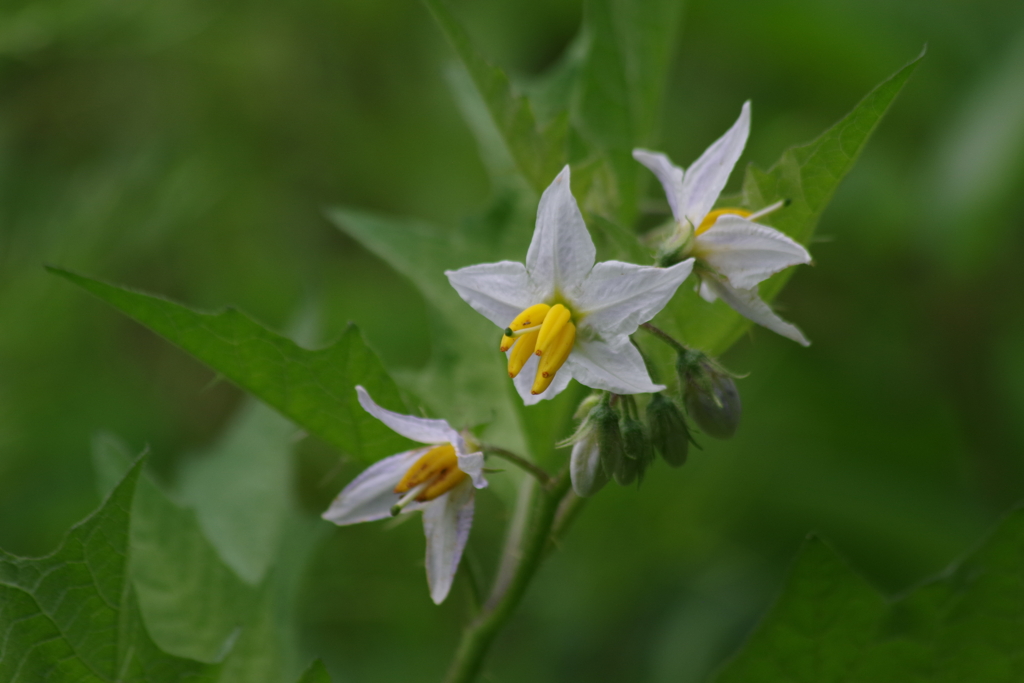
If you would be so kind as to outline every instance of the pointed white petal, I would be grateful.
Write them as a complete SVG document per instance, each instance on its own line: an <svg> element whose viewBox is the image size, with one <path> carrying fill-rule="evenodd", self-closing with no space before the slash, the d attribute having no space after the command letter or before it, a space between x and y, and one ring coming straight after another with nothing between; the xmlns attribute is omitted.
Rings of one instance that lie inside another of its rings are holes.
<svg viewBox="0 0 1024 683"><path fill-rule="evenodd" d="M628 337L624 336L613 338L610 342L594 340L578 340L566 363L571 369L573 377L579 382L592 388L605 390L620 394L649 393L659 391L666 387L652 383L641 354L632 344Z"/></svg>
<svg viewBox="0 0 1024 683"><path fill-rule="evenodd" d="M483 452L476 452L467 454L457 453L459 469L470 477L474 487L478 489L486 488L488 484L483 472L485 462Z"/></svg>
<svg viewBox="0 0 1024 683"><path fill-rule="evenodd" d="M323 519L339 525L347 525L390 517L390 509L401 497L392 491L407 471L427 449L421 448L388 457L373 464L346 486L322 515ZM414 503L406 507L403 512L419 509L422 505Z"/></svg>
<svg viewBox="0 0 1024 683"><path fill-rule="evenodd" d="M705 277L705 284L730 306L739 313L756 323L765 327L804 346L811 344L797 327L783 320L763 301L759 297L756 289L738 289L731 286L726 282L712 277Z"/></svg>
<svg viewBox="0 0 1024 683"><path fill-rule="evenodd" d="M640 323L649 321L668 303L681 283L689 276L694 262L692 258L667 268L643 266L615 261L600 262L594 267L584 284L582 297L575 303L579 314L584 316L580 325L590 327L600 336L607 339L617 335L628 335L633 333Z"/></svg>
<svg viewBox="0 0 1024 683"><path fill-rule="evenodd" d="M600 451L597 439L593 433L574 444L570 460L570 473L572 486L577 495L588 498L602 488L608 481L608 477L600 461Z"/></svg>
<svg viewBox="0 0 1024 683"><path fill-rule="evenodd" d="M457 431L451 428L445 420L422 418L397 413L385 409L376 404L365 389L361 386L356 387L360 404L366 411L378 419L395 432L412 440L428 444L435 444L452 443L461 438Z"/></svg>
<svg viewBox="0 0 1024 683"><path fill-rule="evenodd" d="M593 266L596 258L596 250L570 188L570 170L568 164L544 192L540 200L535 231L526 258L526 266L533 284L543 295L541 300L548 300L557 290L568 296L572 296Z"/></svg>
<svg viewBox="0 0 1024 683"><path fill-rule="evenodd" d="M426 571L431 597L435 604L440 604L448 595L471 528L474 510L474 489L467 479L445 494L426 504L423 509L423 521L426 540Z"/></svg>
<svg viewBox="0 0 1024 683"><path fill-rule="evenodd" d="M750 101L743 104L739 119L725 134L715 142L685 171L682 190L681 211L694 227L699 227L702 220L712 208L725 186L732 170L742 153L749 133L750 119Z"/></svg>
<svg viewBox="0 0 1024 683"><path fill-rule="evenodd" d="M554 398L566 388L573 377L568 362L558 371L551 384L545 391L538 395L532 395L531 391L535 378L539 362L539 357L533 355L527 362L514 380L514 386L526 405L534 405L543 400Z"/></svg>
<svg viewBox="0 0 1024 683"><path fill-rule="evenodd" d="M445 271L446 276L461 298L477 311L499 327L504 328L521 312L527 307L537 303L542 292L533 292L526 268L522 263L503 261L495 263L473 265L454 271Z"/></svg>
<svg viewBox="0 0 1024 683"><path fill-rule="evenodd" d="M685 218L680 209L682 204L684 170L673 164L669 158L664 154L637 148L632 151L633 158L652 171L661 183L673 214L677 221L682 222Z"/></svg>
<svg viewBox="0 0 1024 683"><path fill-rule="evenodd" d="M735 215L722 215L712 227L695 239L694 254L701 258L727 279L732 286L741 289L750 289L770 276L790 266L811 262L810 255L804 247L779 231Z"/></svg>

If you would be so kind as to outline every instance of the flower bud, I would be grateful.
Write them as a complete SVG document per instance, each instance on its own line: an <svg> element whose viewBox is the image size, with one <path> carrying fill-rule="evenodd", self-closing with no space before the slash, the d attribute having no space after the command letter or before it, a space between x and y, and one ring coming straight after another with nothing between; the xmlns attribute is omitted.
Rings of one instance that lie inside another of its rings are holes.
<svg viewBox="0 0 1024 683"><path fill-rule="evenodd" d="M623 442L624 462L627 466L621 466L615 477L617 482L622 485L630 484L634 477L642 480L644 473L654 459L654 451L646 429L641 421L635 419L626 414L622 420L620 426Z"/></svg>
<svg viewBox="0 0 1024 683"><path fill-rule="evenodd" d="M570 475L573 488L577 495L584 497L588 497L596 493L608 482L609 478L602 465L596 430L592 429L582 435L580 439L574 443L570 459Z"/></svg>
<svg viewBox="0 0 1024 683"><path fill-rule="evenodd" d="M737 430L742 410L738 389L731 375L702 353L693 351L688 351L679 355L677 366L684 397L684 404L688 414L706 434L714 438L725 439L732 437Z"/></svg>
<svg viewBox="0 0 1024 683"><path fill-rule="evenodd" d="M593 423L600 452L600 461L606 476L610 477L614 476L622 466L622 462L625 458L621 433L619 426L619 416L617 411L607 403L600 403L591 413L589 418Z"/></svg>
<svg viewBox="0 0 1024 683"><path fill-rule="evenodd" d="M685 419L675 402L659 393L653 394L646 411L647 420L650 427L650 436L654 447L671 467L680 467L686 462L690 438Z"/></svg>

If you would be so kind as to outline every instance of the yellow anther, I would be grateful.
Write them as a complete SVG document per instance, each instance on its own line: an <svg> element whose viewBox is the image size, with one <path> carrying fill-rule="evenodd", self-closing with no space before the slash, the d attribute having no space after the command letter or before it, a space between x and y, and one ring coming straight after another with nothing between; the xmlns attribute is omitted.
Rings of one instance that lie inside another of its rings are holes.
<svg viewBox="0 0 1024 683"><path fill-rule="evenodd" d="M516 339L512 352L509 356L508 363L508 373L511 378L515 378L532 355L540 332L532 332Z"/></svg>
<svg viewBox="0 0 1024 683"><path fill-rule="evenodd" d="M515 337L509 333L521 330L525 328L537 326L542 323L550 309L549 305L541 303L530 306L517 315L509 326L505 331L500 344L500 351L505 352L512 346L515 341Z"/></svg>
<svg viewBox="0 0 1024 683"><path fill-rule="evenodd" d="M424 483L430 482L416 500L422 502L436 498L450 490L465 478L466 474L458 468L458 460L454 447L450 444L444 444L431 449L417 460L409 469L393 491L398 494L405 493Z"/></svg>
<svg viewBox="0 0 1024 683"><path fill-rule="evenodd" d="M555 338L549 345L547 351L541 358L531 393L535 395L539 394L546 390L553 380L555 375L564 363L573 349L576 333L575 325L568 321Z"/></svg>
<svg viewBox="0 0 1024 683"><path fill-rule="evenodd" d="M550 310L545 318L540 330L534 353L542 357L554 340L571 320L571 312L564 306L560 304L555 304Z"/></svg>
<svg viewBox="0 0 1024 683"><path fill-rule="evenodd" d="M694 233L697 237L712 227L720 216L725 215L738 215L742 217L752 216L752 212L738 208L725 208L712 211L705 216L700 225Z"/></svg>

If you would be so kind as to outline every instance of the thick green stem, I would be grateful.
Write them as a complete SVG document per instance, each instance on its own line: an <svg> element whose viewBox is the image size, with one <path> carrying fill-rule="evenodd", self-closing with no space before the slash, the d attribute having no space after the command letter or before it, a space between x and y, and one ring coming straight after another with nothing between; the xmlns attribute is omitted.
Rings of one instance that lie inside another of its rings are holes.
<svg viewBox="0 0 1024 683"><path fill-rule="evenodd" d="M532 486L533 494L522 502L532 507L528 524L519 542L509 544L502 564L510 560L507 580L499 579L480 614L465 628L460 643L445 679L445 683L469 683L474 680L480 670L489 647L500 630L516 608L544 557L560 505L570 486L568 472L564 471L546 486Z"/></svg>

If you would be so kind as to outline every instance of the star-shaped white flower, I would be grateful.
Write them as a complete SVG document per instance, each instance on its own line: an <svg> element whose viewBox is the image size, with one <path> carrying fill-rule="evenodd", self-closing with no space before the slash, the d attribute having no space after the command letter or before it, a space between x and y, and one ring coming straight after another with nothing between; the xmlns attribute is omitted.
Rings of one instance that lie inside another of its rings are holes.
<svg viewBox="0 0 1024 683"><path fill-rule="evenodd" d="M322 517L340 526L377 520L416 510L422 510L426 545L426 569L431 598L439 605L448 594L469 534L474 512L474 488L484 488L488 484L483 475L484 457L482 452L472 452L465 438L445 421L398 414L378 406L362 386L356 388L361 407L399 434L428 446L390 456L370 466L343 489Z"/></svg>
<svg viewBox="0 0 1024 683"><path fill-rule="evenodd" d="M596 250L570 188L570 171L567 165L541 196L534 234L524 264L510 261L469 266L456 271L445 271L451 284L465 301L505 332L499 349L508 352L509 373L526 405L553 397L563 390L572 378L589 387L624 394L655 392L665 388L652 382L641 356L628 336L662 309L692 270L693 258L666 268L608 261L595 264Z"/></svg>
<svg viewBox="0 0 1024 683"><path fill-rule="evenodd" d="M777 230L754 221L783 205L777 204L755 213L736 208L712 210L745 146L750 127L750 102L743 105L739 119L727 133L714 143L686 170L674 165L664 154L638 149L633 150L633 157L652 171L662 183L677 224L675 233L668 240L684 250L683 255L697 257L697 274L701 277L700 293L708 302L720 298L743 316L805 346L810 344L799 329L778 317L758 295L757 284L789 266L811 262L810 255L804 247Z"/></svg>

